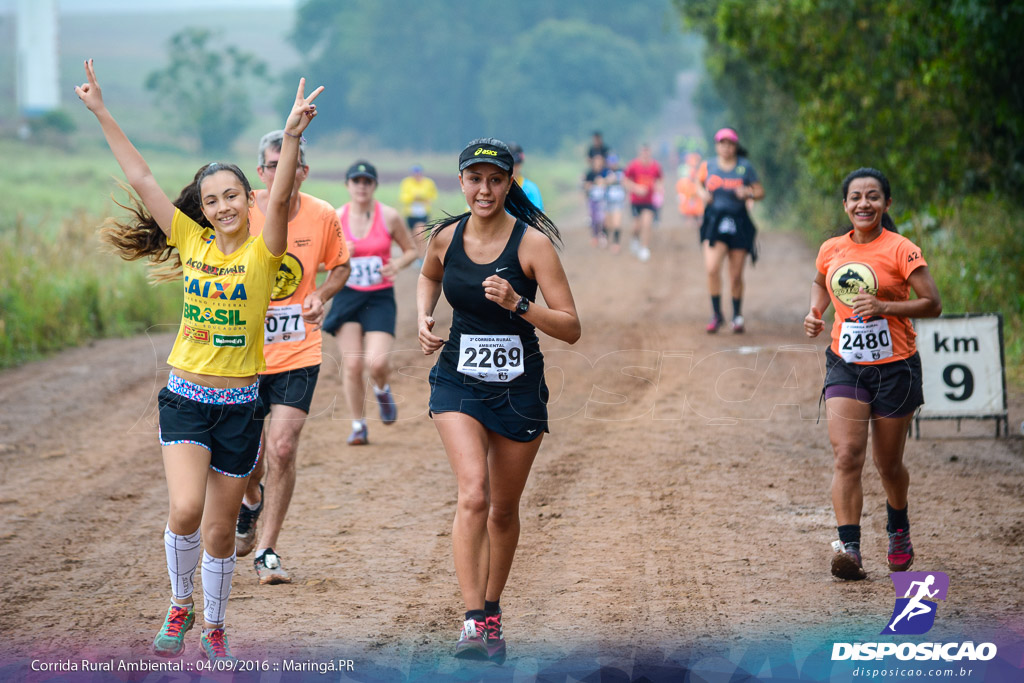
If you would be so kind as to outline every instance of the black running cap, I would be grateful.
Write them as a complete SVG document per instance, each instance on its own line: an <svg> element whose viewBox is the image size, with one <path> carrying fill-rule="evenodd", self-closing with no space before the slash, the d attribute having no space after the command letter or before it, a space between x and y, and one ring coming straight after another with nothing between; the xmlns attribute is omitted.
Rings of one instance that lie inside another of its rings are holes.
<svg viewBox="0 0 1024 683"><path fill-rule="evenodd" d="M346 171L346 181L355 178L364 177L372 179L376 182L378 180L377 171L373 165L366 161L357 161Z"/></svg>
<svg viewBox="0 0 1024 683"><path fill-rule="evenodd" d="M470 142L461 153L459 159L459 171L461 172L471 165L479 163L489 163L511 173L514 163L513 156L507 145L503 142L494 138L482 138Z"/></svg>

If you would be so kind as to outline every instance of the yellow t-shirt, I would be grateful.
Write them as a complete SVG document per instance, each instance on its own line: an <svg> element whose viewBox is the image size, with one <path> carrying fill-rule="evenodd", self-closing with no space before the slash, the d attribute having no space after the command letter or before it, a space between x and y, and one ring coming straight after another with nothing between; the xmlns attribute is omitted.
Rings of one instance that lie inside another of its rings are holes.
<svg viewBox="0 0 1024 683"><path fill-rule="evenodd" d="M288 246L276 278L276 282L266 320L264 355L266 360L266 373L271 374L318 365L322 362L320 329L301 319L302 305L306 297L315 290L318 266L322 264L330 270L348 261L349 257L337 215L329 203L301 192L299 213L288 222ZM249 230L254 235L261 234L266 218L257 203L250 211Z"/></svg>
<svg viewBox="0 0 1024 683"><path fill-rule="evenodd" d="M431 203L437 199L438 194L436 186L433 180L424 176L418 180L413 176L408 176L401 181L399 189L399 200L402 206L404 215L408 217L427 217L430 211Z"/></svg>
<svg viewBox="0 0 1024 683"><path fill-rule="evenodd" d="M184 276L184 301L182 321L168 361L171 366L194 373L230 377L248 377L264 370L263 342L264 320L277 272L284 256L272 256L261 236L250 236L243 246L230 255L224 255L216 246L214 229L202 227L176 208L168 244L177 248L181 256Z"/></svg>

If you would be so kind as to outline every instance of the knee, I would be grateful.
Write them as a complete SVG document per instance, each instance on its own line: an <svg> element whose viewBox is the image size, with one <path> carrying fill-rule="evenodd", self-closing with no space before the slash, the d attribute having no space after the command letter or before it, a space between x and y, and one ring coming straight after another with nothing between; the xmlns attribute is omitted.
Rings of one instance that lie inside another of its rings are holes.
<svg viewBox="0 0 1024 683"><path fill-rule="evenodd" d="M898 459L888 460L881 460L874 457L874 464L879 474L883 479L892 480L898 479L906 475L906 469L902 461Z"/></svg>
<svg viewBox="0 0 1024 683"><path fill-rule="evenodd" d="M374 377L380 377L387 376L389 369L389 360L387 354L382 354L371 360L370 371Z"/></svg>
<svg viewBox="0 0 1024 683"><path fill-rule="evenodd" d="M458 509L465 514L478 515L486 516L489 508L489 498L484 485L474 485L470 486L460 486L458 497Z"/></svg>
<svg viewBox="0 0 1024 683"><path fill-rule="evenodd" d="M203 505L201 500L175 500L170 501L168 524L173 533L184 535L191 534L200 527L203 511Z"/></svg>
<svg viewBox="0 0 1024 683"><path fill-rule="evenodd" d="M862 470L864 462L864 453L863 449L853 446L844 444L834 444L834 469L837 474L846 475L859 475Z"/></svg>
<svg viewBox="0 0 1024 683"><path fill-rule="evenodd" d="M231 553L227 549L229 545L233 546L236 526L236 518L228 520L203 520L202 535L206 546L211 555L223 558L225 552Z"/></svg>
<svg viewBox="0 0 1024 683"><path fill-rule="evenodd" d="M268 467L276 471L284 470L294 466L298 443L296 436L291 434L280 434L271 438L265 453L267 460Z"/></svg>
<svg viewBox="0 0 1024 683"><path fill-rule="evenodd" d="M507 529L513 527L518 521L518 506L513 506L492 503L489 509L488 523L499 529Z"/></svg>
<svg viewBox="0 0 1024 683"><path fill-rule="evenodd" d="M346 378L350 379L361 378L363 372L364 364L362 357L350 355L344 358L343 365L343 370Z"/></svg>

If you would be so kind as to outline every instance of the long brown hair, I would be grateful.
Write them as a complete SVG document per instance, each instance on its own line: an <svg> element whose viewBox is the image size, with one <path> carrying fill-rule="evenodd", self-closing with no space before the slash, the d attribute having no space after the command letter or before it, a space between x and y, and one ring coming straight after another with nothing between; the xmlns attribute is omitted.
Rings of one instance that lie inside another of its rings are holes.
<svg viewBox="0 0 1024 683"><path fill-rule="evenodd" d="M168 244L166 235L140 200L128 185L119 183L129 196L126 204L114 199L115 203L131 215L126 218L109 217L105 220L100 229L100 239L124 260L133 261L146 257L153 268L149 277L153 283L172 281L182 276L180 255L175 247ZM184 187L172 203L184 214L203 227L212 227L201 210L200 187L202 180L214 173L224 170L232 172L241 181L246 194L251 193L251 185L240 168L233 164L214 162L199 169L190 184Z"/></svg>

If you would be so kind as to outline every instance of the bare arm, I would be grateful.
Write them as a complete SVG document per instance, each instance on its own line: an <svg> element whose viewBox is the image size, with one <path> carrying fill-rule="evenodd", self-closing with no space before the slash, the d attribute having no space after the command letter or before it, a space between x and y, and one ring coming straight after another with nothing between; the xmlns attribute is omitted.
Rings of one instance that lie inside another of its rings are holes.
<svg viewBox="0 0 1024 683"><path fill-rule="evenodd" d="M134 146L104 104L100 87L97 81L93 65L93 59L85 60L85 67L87 82L75 88L76 93L86 106L97 118L109 146L130 185L138 194L144 205L164 233L170 236L175 207L159 185L141 154Z"/></svg>
<svg viewBox="0 0 1024 683"><path fill-rule="evenodd" d="M412 263L419 255L407 226L398 212L392 209L387 212L386 226L393 239L403 251L402 255L397 259L390 260L382 269L382 275L388 278L392 278L400 271Z"/></svg>
<svg viewBox="0 0 1024 683"><path fill-rule="evenodd" d="M417 285L417 303L418 339L425 355L430 355L442 347L444 340L431 333L434 325L433 313L442 291L443 265L443 256L450 242L453 229L449 229L436 235L429 241Z"/></svg>
<svg viewBox="0 0 1024 683"><path fill-rule="evenodd" d="M751 199L759 201L765 197L765 191L761 182L755 182L749 185L744 185L736 189L736 194L739 199Z"/></svg>
<svg viewBox="0 0 1024 683"><path fill-rule="evenodd" d="M520 257L527 275L536 280L543 295L546 306L533 302L522 318L544 333L573 345L581 336L581 326L569 284L558 255L548 238L536 231L528 231L520 247ZM483 282L486 298L511 311L515 310L521 295L513 290L507 281L493 274Z"/></svg>
<svg viewBox="0 0 1024 683"><path fill-rule="evenodd" d="M831 302L825 284L825 275L818 272L811 286L809 312L804 320L804 329L808 337L814 338L824 330L825 325L822 317Z"/></svg>
<svg viewBox="0 0 1024 683"><path fill-rule="evenodd" d="M351 265L347 261L330 270L327 277L319 288L310 293L305 299L303 305L302 316L305 321L318 327L324 316L324 303L332 298L339 291L343 288L351 272Z"/></svg>
<svg viewBox="0 0 1024 683"><path fill-rule="evenodd" d="M312 103L324 89L322 85L307 97L304 94L305 78L299 83L294 104L284 126L284 135L275 181L268 197L267 214L262 236L271 254L282 255L287 247L287 227L290 199L294 183L296 170L298 163L299 143L302 133L317 114L316 107Z"/></svg>

